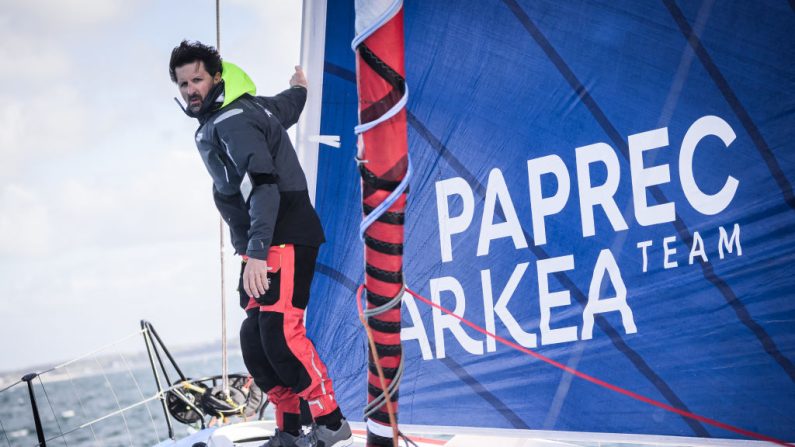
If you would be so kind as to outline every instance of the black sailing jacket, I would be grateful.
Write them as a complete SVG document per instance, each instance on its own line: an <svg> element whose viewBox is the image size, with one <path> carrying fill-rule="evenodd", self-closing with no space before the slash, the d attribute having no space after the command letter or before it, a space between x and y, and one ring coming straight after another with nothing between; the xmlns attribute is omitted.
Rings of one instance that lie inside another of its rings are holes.
<svg viewBox="0 0 795 447"><path fill-rule="evenodd" d="M243 71L233 64L224 61L221 85L215 95L208 95L209 111L199 114L200 127L196 131L195 140L202 158L213 180L213 195L217 208L230 228L232 243L237 253L258 259L266 259L270 245L291 244L317 247L325 241L320 221L309 199L306 179L288 135L285 130L297 122L306 100L306 88L293 87L273 97L254 96L255 90L254 84Z"/></svg>

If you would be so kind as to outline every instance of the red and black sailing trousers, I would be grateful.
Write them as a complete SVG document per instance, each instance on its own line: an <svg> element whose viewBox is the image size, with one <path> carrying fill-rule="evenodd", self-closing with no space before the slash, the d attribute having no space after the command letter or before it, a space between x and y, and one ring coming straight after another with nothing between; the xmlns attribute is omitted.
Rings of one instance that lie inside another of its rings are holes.
<svg viewBox="0 0 795 447"><path fill-rule="evenodd" d="M247 296L242 286L242 268L239 287L241 306L245 308L247 315L241 326L240 335L242 353L245 365L259 387L268 394L268 398L276 407L277 426L284 431L300 428L300 398L306 399L314 419L328 415L338 409L332 385L325 366L307 335L304 324L304 312L308 303L311 283L313 277L318 248L288 244L269 247L267 262L271 269L269 273L270 285L265 295L259 297L257 302Z"/></svg>

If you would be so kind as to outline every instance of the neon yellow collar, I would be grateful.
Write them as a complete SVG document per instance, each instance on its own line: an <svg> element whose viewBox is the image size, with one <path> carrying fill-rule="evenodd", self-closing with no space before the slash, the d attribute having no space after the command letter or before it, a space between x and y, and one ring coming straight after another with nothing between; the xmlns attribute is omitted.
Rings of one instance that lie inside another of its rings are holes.
<svg viewBox="0 0 795 447"><path fill-rule="evenodd" d="M222 61L222 78L224 81L224 101L220 108L225 107L234 100L247 93L252 95L256 95L256 87L254 83L246 73L238 66L229 62Z"/></svg>

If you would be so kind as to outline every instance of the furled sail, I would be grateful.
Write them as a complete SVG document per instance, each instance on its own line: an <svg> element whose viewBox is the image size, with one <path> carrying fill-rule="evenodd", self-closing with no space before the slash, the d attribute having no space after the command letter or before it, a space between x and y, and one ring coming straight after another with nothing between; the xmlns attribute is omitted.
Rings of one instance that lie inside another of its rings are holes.
<svg viewBox="0 0 795 447"><path fill-rule="evenodd" d="M670 411L579 378L511 348L408 295L404 299L402 340L405 365L400 398L400 423L472 427L737 438L750 437L683 414L693 414L776 439L795 440L795 218L795 64L795 11L788 2L580 1L404 1L406 82L412 95L407 108L408 140L414 173L406 214L405 281L409 287L481 328L575 370L681 411ZM329 0L326 4L322 90L321 136L339 136L340 148L319 145L315 200L329 241L321 249L308 320L309 331L335 379L339 401L350 419L359 419L366 402L367 349L356 312L355 292L365 280L358 226L362 210L354 128L357 124L356 59L350 45L355 33L354 0Z"/></svg>

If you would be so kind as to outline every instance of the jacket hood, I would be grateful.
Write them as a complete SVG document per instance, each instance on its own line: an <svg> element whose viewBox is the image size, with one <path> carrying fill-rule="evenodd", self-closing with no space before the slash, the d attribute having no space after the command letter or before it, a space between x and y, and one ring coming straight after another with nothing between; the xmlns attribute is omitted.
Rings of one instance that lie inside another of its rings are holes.
<svg viewBox="0 0 795 447"><path fill-rule="evenodd" d="M256 95L256 87L254 83L246 73L238 66L229 62L222 61L222 78L224 85L224 98L221 107L222 109L236 99L246 94Z"/></svg>

